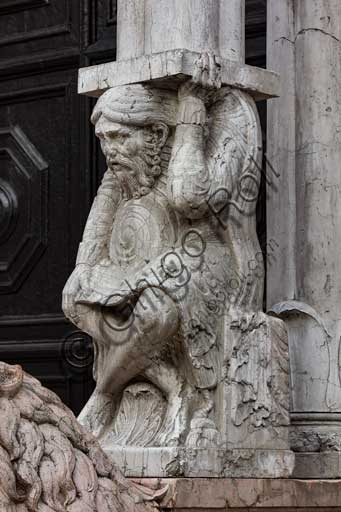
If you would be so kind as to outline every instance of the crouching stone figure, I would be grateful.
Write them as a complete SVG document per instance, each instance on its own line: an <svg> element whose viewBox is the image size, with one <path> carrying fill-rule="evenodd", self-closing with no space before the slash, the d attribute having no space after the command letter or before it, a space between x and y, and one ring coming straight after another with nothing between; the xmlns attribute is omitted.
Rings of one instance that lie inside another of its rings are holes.
<svg viewBox="0 0 341 512"><path fill-rule="evenodd" d="M287 370L278 380L272 372L270 359L262 362L272 379L272 389L261 389L257 381L264 381L264 375L259 376L261 362L250 347L251 339L267 339L272 328L278 331L283 342L283 367L287 366L286 339L281 322L262 314L263 263L255 228L255 210L260 179L261 137L257 113L253 99L244 92L220 86L219 69L212 55L204 55L198 60L196 77L180 86L177 92L139 84L108 89L98 100L92 115L92 121L108 166L93 204L79 249L76 267L64 289L63 308L70 320L93 337L95 349L94 375L97 387L79 418L98 437L102 446L109 451L116 446L208 448L233 447L227 436L226 417L239 416L239 399L244 409L241 429L258 414L262 426L273 421L270 394L275 392L282 404L282 414L277 411L279 423L287 422ZM231 359L239 353L236 344L245 343L240 351L250 350L249 361L235 367Z"/></svg>

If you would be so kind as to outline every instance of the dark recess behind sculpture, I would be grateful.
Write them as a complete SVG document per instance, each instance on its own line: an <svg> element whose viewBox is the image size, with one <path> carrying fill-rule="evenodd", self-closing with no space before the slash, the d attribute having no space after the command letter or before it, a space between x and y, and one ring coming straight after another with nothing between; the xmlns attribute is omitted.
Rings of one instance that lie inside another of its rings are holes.
<svg viewBox="0 0 341 512"><path fill-rule="evenodd" d="M77 71L79 67L115 60L116 0L7 0L0 4L0 275L0 360L21 364L23 368L39 378L44 385L54 390L75 413L79 412L94 386L91 376L91 343L87 336L77 331L64 317L61 310L61 292L67 278L73 268L77 249L93 197L104 169L104 161L99 151L89 121L93 100L77 96ZM246 62L265 68L266 2L262 0L246 0ZM257 212L259 239L265 248L265 192L263 183ZM259 109L264 134L266 117L264 104L260 102Z"/></svg>

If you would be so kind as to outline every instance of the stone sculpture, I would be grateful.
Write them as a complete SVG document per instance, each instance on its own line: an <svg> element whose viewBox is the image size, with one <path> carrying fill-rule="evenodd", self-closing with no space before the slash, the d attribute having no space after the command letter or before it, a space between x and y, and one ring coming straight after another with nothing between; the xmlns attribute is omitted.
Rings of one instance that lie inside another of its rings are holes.
<svg viewBox="0 0 341 512"><path fill-rule="evenodd" d="M43 387L38 380L27 374L18 365L12 366L0 361L0 507L3 512L24 512L28 511L49 512L104 512L151 511L158 508L154 499L164 495L165 488L155 492L138 484L126 480L102 451L96 439L77 422L73 414L54 393Z"/></svg>
<svg viewBox="0 0 341 512"><path fill-rule="evenodd" d="M206 52L198 59L194 78L180 85L177 91L140 84L111 88L98 99L92 118L108 167L90 213L78 254L76 267L64 289L63 310L73 323L93 337L95 349L94 374L97 388L79 417L80 421L97 436L103 448L115 458L116 447L134 447L159 449L159 463L150 468L143 455L140 470L135 459L133 471L142 476L184 475L288 476L292 466L291 453L287 451L288 399L288 360L286 332L281 321L267 316L262 311L264 268L255 227L255 212L261 169L261 131L254 101L246 92L220 85L220 70L212 54ZM244 450L242 460L233 450ZM126 470L129 465L126 458L122 463ZM270 464L264 462L271 451Z"/></svg>

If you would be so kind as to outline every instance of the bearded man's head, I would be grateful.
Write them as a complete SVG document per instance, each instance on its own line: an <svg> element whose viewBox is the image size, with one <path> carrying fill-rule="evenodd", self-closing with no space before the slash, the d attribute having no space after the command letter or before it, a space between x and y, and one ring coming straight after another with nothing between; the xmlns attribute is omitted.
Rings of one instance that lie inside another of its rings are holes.
<svg viewBox="0 0 341 512"><path fill-rule="evenodd" d="M162 171L161 161L162 153L170 133L170 127L175 126L176 112L176 97L175 93L137 84L109 89L99 98L93 112L91 120L95 126L95 131L100 140L102 150L106 158L108 167L114 172L120 182L124 198L128 199L148 194L151 190Z"/></svg>

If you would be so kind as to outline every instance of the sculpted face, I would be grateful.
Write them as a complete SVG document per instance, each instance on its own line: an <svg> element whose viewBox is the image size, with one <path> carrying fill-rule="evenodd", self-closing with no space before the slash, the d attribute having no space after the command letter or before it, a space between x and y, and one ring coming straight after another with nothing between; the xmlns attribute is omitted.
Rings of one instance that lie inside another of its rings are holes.
<svg viewBox="0 0 341 512"><path fill-rule="evenodd" d="M107 159L111 156L113 160L115 154L129 156L134 156L143 148L144 144L143 129L139 127L134 127L121 124L110 121L102 115L96 124L95 132L100 141L102 150ZM110 157L108 163L109 165Z"/></svg>
<svg viewBox="0 0 341 512"><path fill-rule="evenodd" d="M124 199L137 198L150 192L154 184L155 180L161 173L160 161L160 153L166 139L168 131L166 126L156 125L143 127L118 123L112 121L102 114L96 123L95 131L96 135L100 140L101 148L106 160L108 167L117 177L120 183L122 190Z"/></svg>

